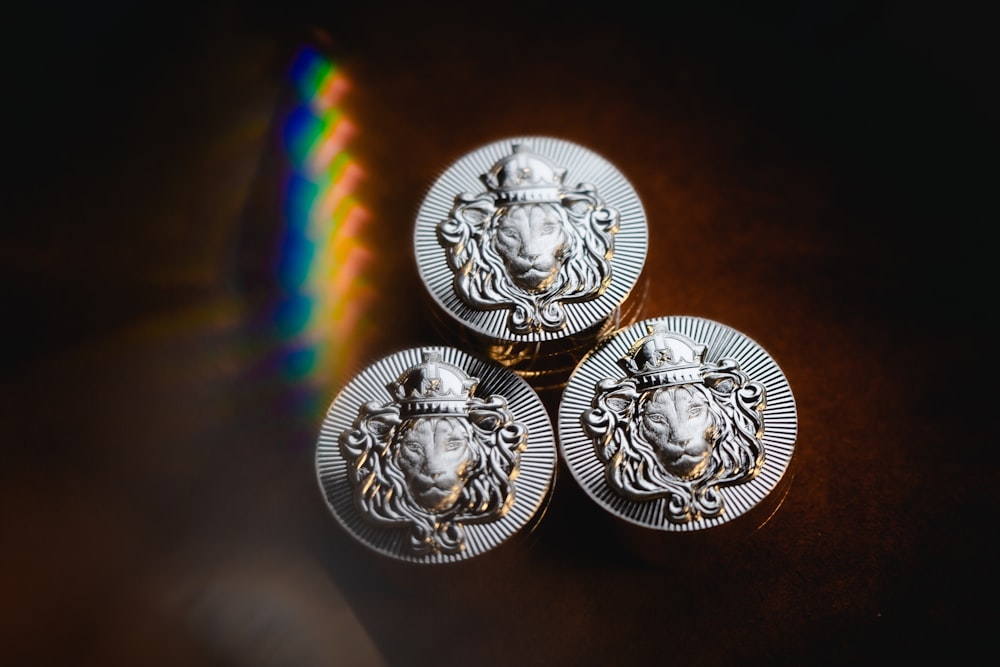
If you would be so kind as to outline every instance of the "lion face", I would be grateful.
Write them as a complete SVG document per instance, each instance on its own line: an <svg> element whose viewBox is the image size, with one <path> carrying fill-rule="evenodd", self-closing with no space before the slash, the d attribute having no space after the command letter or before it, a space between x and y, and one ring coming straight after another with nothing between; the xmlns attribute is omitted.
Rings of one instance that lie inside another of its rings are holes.
<svg viewBox="0 0 1000 667"><path fill-rule="evenodd" d="M558 208L551 204L532 204L514 206L498 219L494 237L494 246L514 284L528 292L539 292L548 289L554 282L560 270L568 240L563 221Z"/></svg>
<svg viewBox="0 0 1000 667"><path fill-rule="evenodd" d="M399 437L396 453L397 464L404 474L407 486L413 500L427 511L434 513L444 511L454 506L462 492L472 464L471 435L468 425L457 419L448 417L423 417L415 420L402 430Z"/></svg>
<svg viewBox="0 0 1000 667"><path fill-rule="evenodd" d="M644 404L639 421L640 433L653 447L660 462L668 472L682 479L691 479L700 476L709 464L718 430L714 417L704 397L700 394L683 385L660 389Z"/></svg>

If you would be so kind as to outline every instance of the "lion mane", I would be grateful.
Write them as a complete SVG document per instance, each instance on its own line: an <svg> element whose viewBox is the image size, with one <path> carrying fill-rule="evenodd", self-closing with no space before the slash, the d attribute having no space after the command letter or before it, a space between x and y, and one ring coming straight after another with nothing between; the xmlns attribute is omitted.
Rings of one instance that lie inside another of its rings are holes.
<svg viewBox="0 0 1000 667"><path fill-rule="evenodd" d="M405 477L394 456L397 435L410 420L401 419L398 404L367 403L362 406L352 428L341 435L339 442L342 454L349 462L355 502L364 517L375 523L407 528L409 549L416 555L435 553L451 554L461 552L465 547L465 533L463 524L487 522L504 516L515 501L515 479L519 473L520 453L526 448L527 428L514 420L502 397L494 396L486 400L471 399L468 417L471 433L470 445L473 461L458 502L443 513L431 513L417 504L410 496Z"/></svg>
<svg viewBox="0 0 1000 667"><path fill-rule="evenodd" d="M762 442L765 389L760 382L750 382L734 360L725 359L716 364L705 363L702 368L702 382L686 385L705 398L714 423L711 460L706 471L693 480L682 480L664 469L650 443L631 425L656 390L638 392L634 379L615 380L607 379L599 381L591 409L582 414L581 423L592 440L599 457L604 464L607 482L618 493L634 501L667 498L666 515L669 521L679 524L720 515L724 510L724 502L717 488L746 481L756 476L764 462L765 454Z"/></svg>
<svg viewBox="0 0 1000 667"><path fill-rule="evenodd" d="M531 293L514 284L494 246L493 240L497 226L515 204L498 207L491 193L458 195L448 218L440 222L437 229L439 242L447 251L448 263L454 273L454 288L459 297L471 307L490 310L508 307L511 311L507 322L511 331L518 334L561 330L565 325L567 317L562 303L590 299L603 293L611 279L611 260L614 250L614 235L618 230L620 215L616 209L604 205L592 184L580 184L575 189L564 191L560 201L544 203L560 219L568 241L560 257L561 267L553 284L542 292Z"/></svg>

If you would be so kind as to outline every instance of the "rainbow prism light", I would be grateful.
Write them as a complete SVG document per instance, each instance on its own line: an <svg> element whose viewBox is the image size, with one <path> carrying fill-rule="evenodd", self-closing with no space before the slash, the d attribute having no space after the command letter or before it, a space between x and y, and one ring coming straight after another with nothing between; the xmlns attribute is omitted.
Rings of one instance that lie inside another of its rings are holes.
<svg viewBox="0 0 1000 667"><path fill-rule="evenodd" d="M282 207L285 225L277 271L281 297L274 318L284 347L283 374L308 389L316 389L340 376L349 350L356 353L358 341L363 338L365 308L373 292L362 276L372 253L357 239L371 216L354 194L365 173L346 149L356 130L339 105L352 86L331 60L312 47L300 48L289 70L295 102L282 124L282 144L289 165ZM314 390L312 403L320 399Z"/></svg>

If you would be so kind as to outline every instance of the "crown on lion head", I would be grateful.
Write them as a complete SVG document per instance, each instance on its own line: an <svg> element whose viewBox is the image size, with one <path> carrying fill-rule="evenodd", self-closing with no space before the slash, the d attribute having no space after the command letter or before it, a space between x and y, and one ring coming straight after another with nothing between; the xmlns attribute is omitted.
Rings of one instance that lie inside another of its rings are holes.
<svg viewBox="0 0 1000 667"><path fill-rule="evenodd" d="M482 176L482 180L493 194L498 204L537 202L560 202L566 169L557 166L549 160L532 151L530 146L514 143L512 147L512 153L497 162L487 173Z"/></svg>
<svg viewBox="0 0 1000 667"><path fill-rule="evenodd" d="M467 412L470 398L478 384L479 380L466 374L460 367L441 361L440 353L435 351L423 352L421 363L406 370L393 382L385 386L400 406L401 417L463 414Z"/></svg>
<svg viewBox="0 0 1000 667"><path fill-rule="evenodd" d="M647 325L647 335L634 342L626 354L618 363L626 372L636 380L640 391L675 385L687 384L702 381L701 368L707 348L705 344L700 344L681 334L669 331L663 326Z"/></svg>

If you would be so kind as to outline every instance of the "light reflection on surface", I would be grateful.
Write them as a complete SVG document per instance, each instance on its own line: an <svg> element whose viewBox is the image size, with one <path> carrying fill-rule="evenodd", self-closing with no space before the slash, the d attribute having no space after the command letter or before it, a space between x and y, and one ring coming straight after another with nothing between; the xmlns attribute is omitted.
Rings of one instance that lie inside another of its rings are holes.
<svg viewBox="0 0 1000 667"><path fill-rule="evenodd" d="M374 290L363 276L373 254L359 239L371 215L354 194L366 175L346 148L358 129L339 106L352 85L332 61L311 46L300 49L290 68L291 85L297 99L282 124L282 140L287 162L287 177L283 200L285 230L276 274L282 297L275 312L275 323L283 343L282 371L287 378L294 380L301 390L299 409L314 413L328 397L318 395L317 390L338 378L349 355L356 356L366 323L365 312Z"/></svg>

